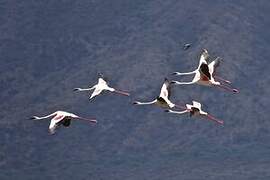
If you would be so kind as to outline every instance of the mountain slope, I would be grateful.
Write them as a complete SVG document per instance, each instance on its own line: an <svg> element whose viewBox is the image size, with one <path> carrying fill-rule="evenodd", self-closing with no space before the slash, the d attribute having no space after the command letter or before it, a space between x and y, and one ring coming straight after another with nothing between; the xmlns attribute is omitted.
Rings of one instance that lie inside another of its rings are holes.
<svg viewBox="0 0 270 180"><path fill-rule="evenodd" d="M112 1L83 1L15 1L6 1L1 4L0 49L1 56L0 77L1 120L0 179L160 179L224 179L269 179L269 123L267 117L269 99L267 96L269 87L268 64L270 34L266 31L270 28L269 15L270 2L266 1L209 1L199 2L194 0L168 1L151 0L146 2L141 0L135 1L116 0ZM201 48L208 48L210 55L223 57L218 73L223 77L232 81L234 86L240 89L240 94L230 94L217 89L193 85L173 87L173 102L190 103L193 99L202 102L203 108L224 121L225 125L221 127L204 120L168 114L155 107L132 107L132 100L151 100L157 96L164 77L172 79L181 79L169 75L172 71L192 71L197 65ZM49 136L47 131L48 121L30 121L27 117L49 113L61 109L82 115L97 118L99 122L95 127L81 122L74 122L70 128L60 129L55 136ZM87 94L71 92L73 88L87 86L96 83L98 71L104 73L109 79L111 85L131 92L132 97L111 96L107 93L90 102ZM184 43L192 43L192 47L186 51L181 50Z"/></svg>

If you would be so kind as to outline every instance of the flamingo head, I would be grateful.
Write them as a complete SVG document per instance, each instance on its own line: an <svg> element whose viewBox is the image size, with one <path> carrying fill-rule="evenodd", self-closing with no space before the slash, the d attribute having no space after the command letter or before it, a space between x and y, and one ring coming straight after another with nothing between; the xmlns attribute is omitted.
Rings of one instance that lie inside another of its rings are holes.
<svg viewBox="0 0 270 180"><path fill-rule="evenodd" d="M133 105L137 105L141 103L137 102L139 101L135 101L134 100Z"/></svg>
<svg viewBox="0 0 270 180"><path fill-rule="evenodd" d="M40 118L36 116L33 116L28 119L34 120L36 120L40 119Z"/></svg>
<svg viewBox="0 0 270 180"><path fill-rule="evenodd" d="M170 84L177 84L177 81L170 81Z"/></svg>
<svg viewBox="0 0 270 180"><path fill-rule="evenodd" d="M82 89L80 88L74 88L73 91L80 91Z"/></svg>

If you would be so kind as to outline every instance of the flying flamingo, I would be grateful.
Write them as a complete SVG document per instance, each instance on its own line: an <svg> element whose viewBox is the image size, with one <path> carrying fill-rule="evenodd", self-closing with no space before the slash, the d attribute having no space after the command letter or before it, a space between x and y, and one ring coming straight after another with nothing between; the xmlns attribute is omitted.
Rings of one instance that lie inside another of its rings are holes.
<svg viewBox="0 0 270 180"><path fill-rule="evenodd" d="M93 123L97 123L97 120L84 118L78 116L72 113L67 112L63 111L57 111L53 113L46 116L41 117L35 116L31 117L31 119L36 120L47 119L45 118L54 117L51 120L49 127L49 132L50 134L54 134L57 127L59 127L61 125L68 127L70 124L72 119L73 120L84 120Z"/></svg>
<svg viewBox="0 0 270 180"><path fill-rule="evenodd" d="M187 43L183 45L183 49L186 50L190 48L192 44L188 43Z"/></svg>
<svg viewBox="0 0 270 180"><path fill-rule="evenodd" d="M94 90L90 97L90 100L94 98L96 96L102 93L102 91L108 91L119 94L127 96L131 95L130 94L126 92L114 89L114 88L108 86L108 84L102 74L99 74L98 83L90 88L84 88L86 89L80 88L75 88L74 91L90 91L94 89Z"/></svg>
<svg viewBox="0 0 270 180"><path fill-rule="evenodd" d="M160 107L165 108L172 108L177 107L179 106L173 103L169 100L171 92L170 91L170 83L168 79L166 77L162 86L160 94L155 100L148 102L142 102L136 101L132 104L139 105L149 105L154 104Z"/></svg>
<svg viewBox="0 0 270 180"><path fill-rule="evenodd" d="M237 89L231 88L221 83L222 81L228 84L232 83L230 81L226 80L215 75L215 70L218 66L220 62L220 58L219 57L215 59L215 60L208 64L207 62L209 59L209 55L207 50L205 49L203 49L203 51L201 55L199 65L197 69L193 71L185 73L175 72L174 71L173 75L185 75L196 74L191 82L183 82L173 81L170 83L179 85L182 84L194 84L196 83L201 85L210 86L215 86L226 90L234 93L238 93L239 92ZM216 79L220 81L218 81L214 80Z"/></svg>
<svg viewBox="0 0 270 180"><path fill-rule="evenodd" d="M190 113L190 117L193 116L200 116L205 117L209 120L213 121L219 124L223 124L223 121L218 119L217 119L211 115L206 112L202 111L201 106L201 104L199 102L193 101L192 100L193 104L194 105L186 104L186 107L184 111L180 111L166 110L164 111L166 112L179 114Z"/></svg>

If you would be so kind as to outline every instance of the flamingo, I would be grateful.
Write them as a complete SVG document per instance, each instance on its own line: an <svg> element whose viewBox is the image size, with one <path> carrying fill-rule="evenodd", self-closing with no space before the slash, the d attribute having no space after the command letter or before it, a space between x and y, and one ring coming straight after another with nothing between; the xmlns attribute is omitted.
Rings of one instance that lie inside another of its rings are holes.
<svg viewBox="0 0 270 180"><path fill-rule="evenodd" d="M172 108L177 107L179 106L173 103L169 100L171 92L170 91L170 83L168 79L166 77L165 79L161 89L160 94L155 100L148 102L142 102L136 101L132 104L137 105L149 105L154 104L160 107L165 108Z"/></svg>
<svg viewBox="0 0 270 180"><path fill-rule="evenodd" d="M50 117L54 117L51 120L49 127L49 132L50 134L54 134L57 127L59 127L61 125L68 127L70 124L72 119L75 120L84 120L93 123L97 123L97 120L93 119L89 119L80 117L72 113L67 112L63 111L57 111L53 113L46 116L41 117L35 116L31 117L31 119L36 120L40 120L45 119Z"/></svg>
<svg viewBox="0 0 270 180"><path fill-rule="evenodd" d="M209 120L213 121L219 124L223 124L224 122L221 120L217 119L213 116L209 114L201 109L201 105L200 103L196 101L192 101L193 104L192 105L188 104L186 104L186 109L182 111L165 110L165 112L179 114L190 113L190 117L193 116L200 116L205 117Z"/></svg>
<svg viewBox="0 0 270 180"><path fill-rule="evenodd" d="M90 100L97 96L98 95L102 93L102 91L108 91L119 94L127 96L131 95L130 94L126 92L114 89L114 88L108 86L108 84L102 74L99 73L98 83L95 85L89 88L75 88L74 91L90 91L94 89L94 90L90 97Z"/></svg>
<svg viewBox="0 0 270 180"><path fill-rule="evenodd" d="M196 74L191 82L183 82L173 81L170 83L179 85L183 84L187 85L188 84L194 84L196 83L200 85L211 86L215 86L234 93L238 93L239 92L237 89L233 88L231 88L221 83L222 82L224 82L228 84L231 84L231 82L215 75L215 70L218 66L220 63L220 59L218 56L215 60L208 64L209 58L208 50L204 49L201 55L198 68L196 70L189 72L186 73L174 72L173 75L185 75ZM218 80L220 81L215 81Z"/></svg>
<svg viewBox="0 0 270 180"><path fill-rule="evenodd" d="M187 43L183 45L183 49L186 50L190 48L192 44L191 43Z"/></svg>

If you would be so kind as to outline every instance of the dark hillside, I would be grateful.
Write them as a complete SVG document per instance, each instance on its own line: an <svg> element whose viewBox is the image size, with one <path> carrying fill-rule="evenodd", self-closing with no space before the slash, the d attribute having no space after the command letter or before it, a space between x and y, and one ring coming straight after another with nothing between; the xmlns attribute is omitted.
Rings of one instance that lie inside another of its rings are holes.
<svg viewBox="0 0 270 180"><path fill-rule="evenodd" d="M91 179L132 180L145 179L150 180L165 179L176 180L180 179L191 180L203 179L212 180L234 179L241 180L255 179L266 180L270 179L270 123L268 119L270 78L269 73L270 11L270 2L265 0L258 1L242 0L237 1L229 0L206 1L184 0L128 0L67 0L49 1L33 0L26 1L12 0L0 1L0 102L1 113L0 126L0 180L21 179ZM158 95L164 77L181 80L168 74L175 71L192 71L198 64L201 48L207 48L213 57L219 56L223 59L218 71L221 76L232 81L234 86L240 89L240 94L232 94L216 89L196 85L178 86L173 87L172 102L189 103L194 99L203 103L203 109L224 120L225 124L222 128L202 119L190 119L187 115L179 116L165 113L160 109L152 107L132 107L132 100L150 100ZM49 136L47 129L50 121L32 121L27 118L33 115L44 115L58 109L74 112L86 117L95 117L99 121L97 125L93 126L80 122L73 122L71 128L62 128L53 136ZM71 90L76 87L84 87L96 83L98 71L104 73L110 80L111 85L131 92L132 97L112 96L108 93L90 102L87 93L75 93ZM185 51L181 47L186 43L192 43L191 48Z"/></svg>

